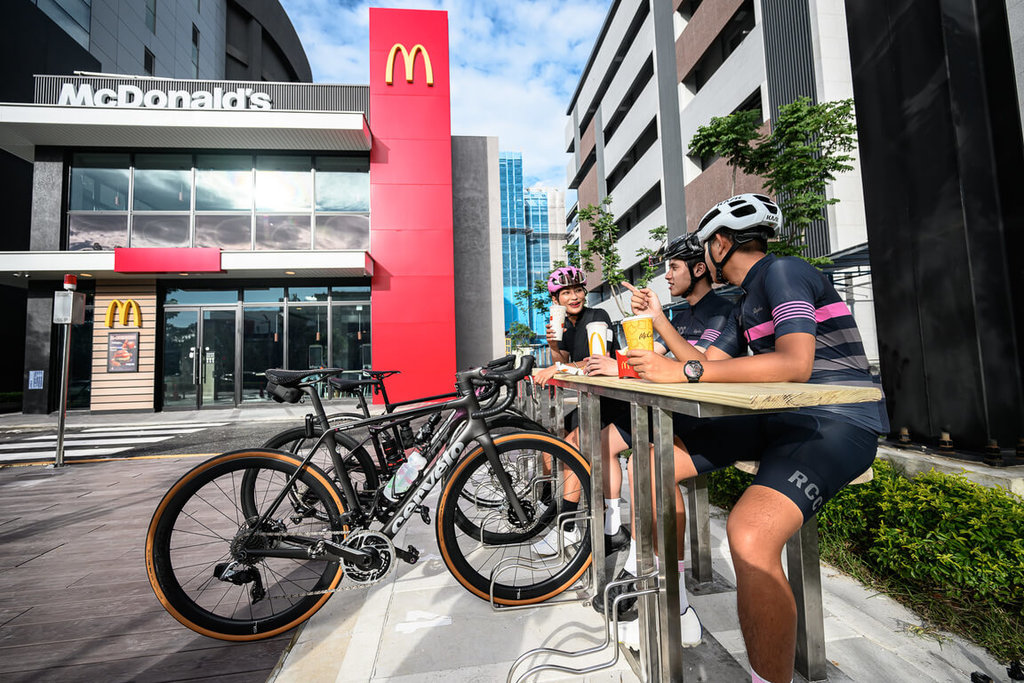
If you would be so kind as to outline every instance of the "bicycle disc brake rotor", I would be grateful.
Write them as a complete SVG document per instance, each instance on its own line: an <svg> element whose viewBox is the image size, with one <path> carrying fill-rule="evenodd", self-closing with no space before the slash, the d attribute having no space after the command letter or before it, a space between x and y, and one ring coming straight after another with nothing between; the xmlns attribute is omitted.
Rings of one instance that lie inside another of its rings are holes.
<svg viewBox="0 0 1024 683"><path fill-rule="evenodd" d="M343 544L344 546L355 549L371 548L375 551L378 558L377 567L363 568L356 566L351 560L343 560L343 567L349 578L356 583L366 584L375 582L385 577L393 566L395 557L395 548L390 538L378 532L366 530L359 530L347 536Z"/></svg>

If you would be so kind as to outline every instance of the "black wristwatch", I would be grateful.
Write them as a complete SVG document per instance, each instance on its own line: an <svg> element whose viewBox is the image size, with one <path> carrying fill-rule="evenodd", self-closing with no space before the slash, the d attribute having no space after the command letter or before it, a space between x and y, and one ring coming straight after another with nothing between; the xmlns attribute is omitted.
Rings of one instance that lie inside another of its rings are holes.
<svg viewBox="0 0 1024 683"><path fill-rule="evenodd" d="M684 374L689 383L694 383L699 382L704 370L701 362L696 360L689 360L684 365Z"/></svg>

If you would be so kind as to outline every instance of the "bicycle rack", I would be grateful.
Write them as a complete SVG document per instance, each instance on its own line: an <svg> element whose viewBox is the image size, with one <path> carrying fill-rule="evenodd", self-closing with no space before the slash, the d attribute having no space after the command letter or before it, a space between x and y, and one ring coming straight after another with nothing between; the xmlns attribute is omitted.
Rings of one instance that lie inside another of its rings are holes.
<svg viewBox="0 0 1024 683"><path fill-rule="evenodd" d="M558 566L557 561L553 563L544 560L538 561L516 557L509 557L500 561L492 568L489 593L489 600L493 611L498 612L533 609L575 602L584 602L586 598L572 598L547 601L536 604L513 606L499 605L494 599L494 586L499 576L504 573L513 569L521 569L531 571L541 571ZM579 510L559 514L556 523L561 531L558 535L558 551L557 560L567 560L564 539L564 527L567 522L582 523L589 522L589 513ZM579 587L574 590L584 590L590 587L590 580L591 572L585 572L581 581L573 585Z"/></svg>
<svg viewBox="0 0 1024 683"><path fill-rule="evenodd" d="M618 605L622 600L658 593L657 585L621 593L615 597L611 604L611 615L607 614L609 588L631 584L637 585L653 580L657 583L658 576L656 572L645 576L609 582L605 587L604 592L606 609L605 614L605 637L601 644L578 651L569 651L546 647L536 648L520 655L510 668L506 683L512 683L514 673L519 666L530 658L543 654L549 654L557 657L576 658L600 652L617 642L619 620ZM564 665L550 663L532 667L515 679L515 683L520 683L530 677L544 671L556 671L576 675L583 675L611 667L617 663L620 655L619 649L616 644L613 648L612 660L581 668L575 668Z"/></svg>

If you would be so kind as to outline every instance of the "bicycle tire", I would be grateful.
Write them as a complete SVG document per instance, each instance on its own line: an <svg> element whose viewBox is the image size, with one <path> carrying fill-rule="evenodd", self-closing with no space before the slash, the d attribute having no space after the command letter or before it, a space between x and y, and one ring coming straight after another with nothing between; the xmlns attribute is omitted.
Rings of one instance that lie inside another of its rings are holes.
<svg viewBox="0 0 1024 683"><path fill-rule="evenodd" d="M560 473L567 468L575 474L581 489L579 529L581 533L581 542L570 546L554 560L539 563L526 542L490 544L464 534L456 522L456 509L478 524L493 524L499 535L502 529L514 529L513 533L527 533L533 537L550 528L557 518L556 514L544 514L546 508L556 508L566 493L563 489L566 479L561 473L556 476L553 490L545 502L540 480L528 483L524 490L531 492L519 500L534 510L532 519L517 524L513 519L508 505L498 512L488 507L481 514L461 493L477 471L490 466L482 447L477 447L458 462L442 492L437 506L435 532L443 561L457 581L473 594L490 601L491 571L500 563L522 560L532 563L533 567L499 574L494 584L494 601L503 605L518 605L538 603L557 595L575 583L589 566L592 559L587 511L590 497L590 468L578 451L559 439L541 433L523 433L499 436L495 440L495 447L505 469L533 459L538 472L545 458L550 458L553 471Z"/></svg>
<svg viewBox="0 0 1024 683"><path fill-rule="evenodd" d="M348 435L341 433L335 433L334 438L345 463L351 481L357 493L369 500L380 485L379 472L367 451ZM284 451L300 459L305 458L309 449L318 441L323 432L320 427L315 427L313 437L307 437L305 427L294 427L276 434L263 443L262 448ZM331 477L335 479L333 463L328 447L323 444L311 461Z"/></svg>
<svg viewBox="0 0 1024 683"><path fill-rule="evenodd" d="M340 541L348 530L342 523L343 502L327 476L315 466L306 466L295 482L307 488L303 496L304 510L275 510L265 528L251 533L258 518L244 515L237 497L243 472L257 472L257 493L261 506L267 506L301 463L287 454L271 451L245 450L222 454L195 467L179 479L160 501L147 531L146 564L149 581L160 602L175 619L197 633L222 640L251 641L272 637L299 625L320 609L343 578L342 563L328 559L245 558L245 549L276 547L305 548L320 539ZM239 583L219 577L229 564L240 570ZM256 600L253 591L261 584L266 596Z"/></svg>

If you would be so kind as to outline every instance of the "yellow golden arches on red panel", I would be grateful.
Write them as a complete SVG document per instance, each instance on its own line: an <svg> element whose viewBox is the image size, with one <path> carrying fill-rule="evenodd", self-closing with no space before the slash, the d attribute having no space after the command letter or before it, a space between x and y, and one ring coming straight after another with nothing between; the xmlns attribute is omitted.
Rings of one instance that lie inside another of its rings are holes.
<svg viewBox="0 0 1024 683"><path fill-rule="evenodd" d="M389 51L385 73L387 85L393 85L394 60L396 56L400 51L404 59L406 81L412 84L414 76L414 65L417 54L422 53L426 72L426 84L432 87L434 83L431 62L427 51L422 44L415 44L411 50L407 50L402 43L395 43Z"/></svg>
<svg viewBox="0 0 1024 683"><path fill-rule="evenodd" d="M115 298L108 306L105 317L105 323L106 327L110 328L114 327L114 322L119 313L120 322L123 327L128 325L131 314L134 314L135 326L141 328L142 326L142 319L140 307L136 300L130 299L123 302Z"/></svg>

